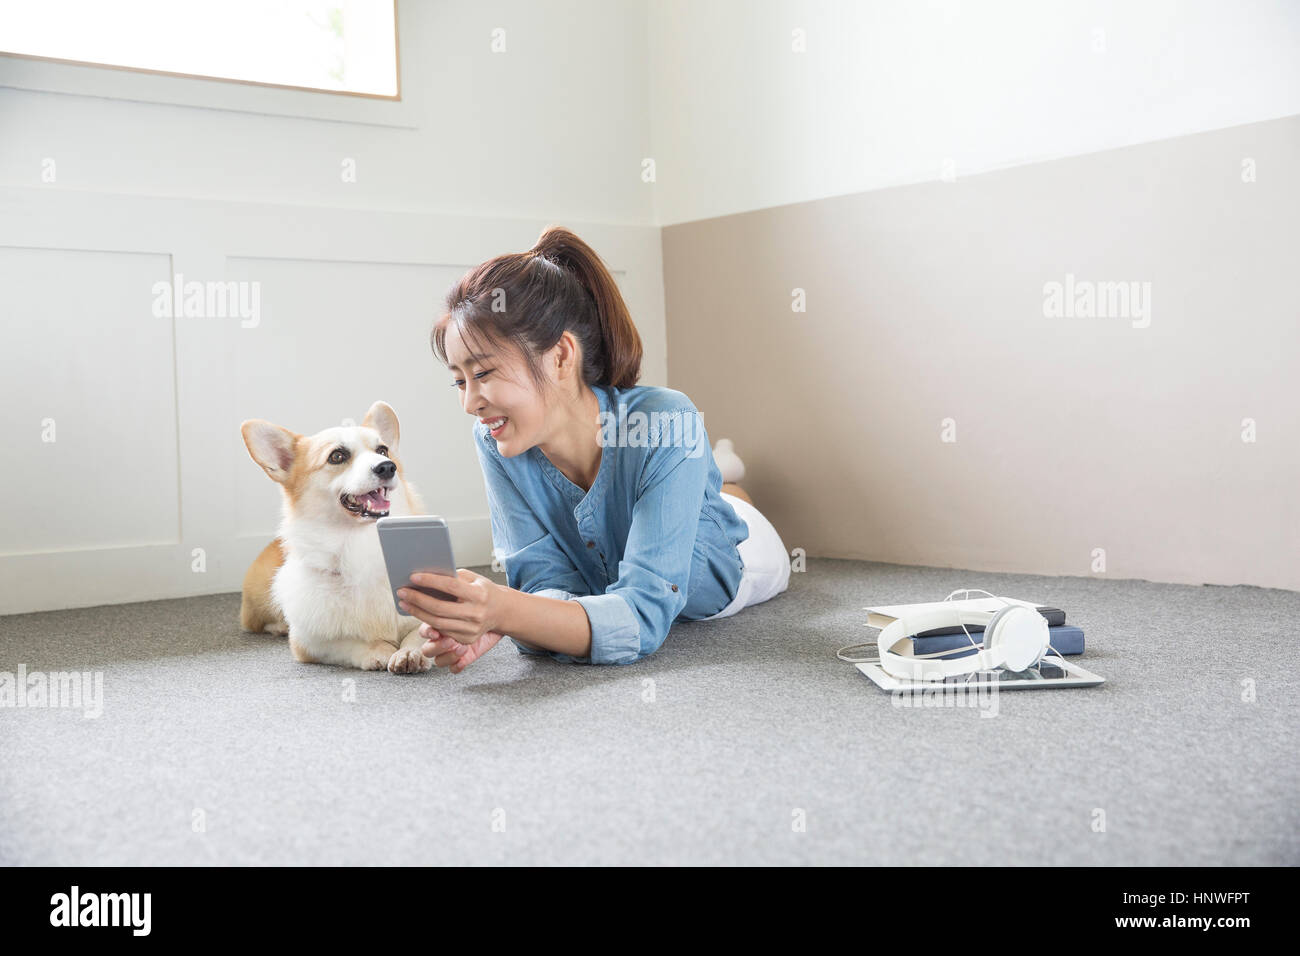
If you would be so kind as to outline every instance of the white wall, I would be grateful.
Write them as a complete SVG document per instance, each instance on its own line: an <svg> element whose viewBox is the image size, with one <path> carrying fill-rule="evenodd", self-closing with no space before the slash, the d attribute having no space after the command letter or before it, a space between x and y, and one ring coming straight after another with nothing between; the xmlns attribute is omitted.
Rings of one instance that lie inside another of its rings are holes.
<svg viewBox="0 0 1300 956"><path fill-rule="evenodd" d="M956 176L1168 138L1300 113L1300 3L1256 0L1051 0L800 2L779 0L664 0L650 4L651 139L657 164L656 220L661 226L942 177L947 160ZM792 30L805 30L807 53L792 53ZM1093 49L1100 29L1104 53Z"/></svg>
<svg viewBox="0 0 1300 956"><path fill-rule="evenodd" d="M374 399L386 399L400 414L406 470L432 510L448 518L461 565L487 564L492 558L486 499L466 416L448 375L428 350L428 333L448 287L463 271L496 254L527 249L548 222L568 225L591 242L615 272L645 342L644 383L667 384L660 241L639 164L646 147L643 3L402 3L400 9L404 102L377 107L371 120L347 100L347 122L282 114L317 109L322 96L0 57L0 167L0 422L12 442L0 484L11 518L0 525L0 614L238 590L248 563L275 532L280 491L249 458L238 429L244 418L263 417L306 434L363 414ZM245 328L240 318L161 318L152 314L153 285L175 278L260 283L261 322ZM494 27L506 28L507 53L488 49ZM356 158L357 182L343 182L340 163ZM203 107L151 102L191 97ZM47 158L54 160L55 180L42 181Z"/></svg>
<svg viewBox="0 0 1300 956"><path fill-rule="evenodd" d="M59 86L49 73L90 72L97 89L115 89L123 79L121 71L59 66L0 57L0 185L41 186L41 159L56 158L59 188L129 193L544 220L647 224L653 220L650 187L640 181L640 159L648 154L645 4L591 0L509 0L488 5L467 0L401 0L398 5L403 95L408 105L399 128L16 90L13 85ZM136 97L136 85L169 97L176 90L226 88L228 84L148 76L120 95ZM339 165L346 156L357 160L357 182L343 183ZM490 47L494 28L505 29L506 53L492 53ZM330 94L296 94L276 99L309 100Z"/></svg>

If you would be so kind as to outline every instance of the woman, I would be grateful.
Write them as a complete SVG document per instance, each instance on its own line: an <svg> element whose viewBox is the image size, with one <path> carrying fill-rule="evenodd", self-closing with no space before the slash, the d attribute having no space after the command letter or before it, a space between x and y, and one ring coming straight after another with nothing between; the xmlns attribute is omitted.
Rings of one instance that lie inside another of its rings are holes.
<svg viewBox="0 0 1300 956"><path fill-rule="evenodd" d="M411 582L453 594L457 602L437 600L411 588L400 590L404 610L422 621L423 654L458 673L508 634L521 652L581 663L625 665L659 649L675 621L723 618L787 589L790 571L789 557L779 535L735 485L725 491L699 411L682 392L637 385L642 353L639 336L612 276L592 249L568 229L552 227L528 253L498 256L468 273L449 293L446 313L436 323L430 340L436 356L451 371L464 411L475 417L474 438L486 485L494 546L508 578L504 586L463 568L455 576L414 575Z"/></svg>

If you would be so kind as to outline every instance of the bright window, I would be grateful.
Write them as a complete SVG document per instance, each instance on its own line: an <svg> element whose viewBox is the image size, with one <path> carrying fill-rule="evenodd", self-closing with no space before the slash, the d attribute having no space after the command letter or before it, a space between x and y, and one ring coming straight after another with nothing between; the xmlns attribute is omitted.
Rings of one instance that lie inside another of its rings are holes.
<svg viewBox="0 0 1300 956"><path fill-rule="evenodd" d="M0 0L0 53L274 85L395 98L399 95L395 0Z"/></svg>

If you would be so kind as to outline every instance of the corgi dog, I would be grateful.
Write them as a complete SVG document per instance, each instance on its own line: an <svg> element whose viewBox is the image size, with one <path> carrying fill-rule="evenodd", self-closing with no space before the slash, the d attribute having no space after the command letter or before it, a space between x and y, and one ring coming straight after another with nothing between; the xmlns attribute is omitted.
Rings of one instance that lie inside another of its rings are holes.
<svg viewBox="0 0 1300 956"><path fill-rule="evenodd" d="M399 429L396 413L381 400L372 405L360 426L338 426L307 437L259 418L242 422L241 432L250 456L282 490L282 516L277 535L249 567L243 582L240 622L245 631L288 636L289 647L298 661L411 674L429 670L432 662L420 652L419 620L397 613L376 528L378 517L428 513L415 488L404 478L398 453Z"/></svg>

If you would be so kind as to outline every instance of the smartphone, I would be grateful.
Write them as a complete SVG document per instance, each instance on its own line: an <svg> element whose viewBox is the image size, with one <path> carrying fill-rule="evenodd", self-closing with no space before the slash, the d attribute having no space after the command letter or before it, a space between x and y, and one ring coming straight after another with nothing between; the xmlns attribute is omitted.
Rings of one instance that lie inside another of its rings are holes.
<svg viewBox="0 0 1300 956"><path fill-rule="evenodd" d="M458 598L435 589L413 585L410 580L411 574L419 572L429 572L456 577L456 565L452 551L449 529L441 516L419 515L415 516L388 516L378 518L376 524L395 604L399 601L396 592L399 588L411 588L441 600L454 601ZM398 606L398 614L410 616Z"/></svg>

